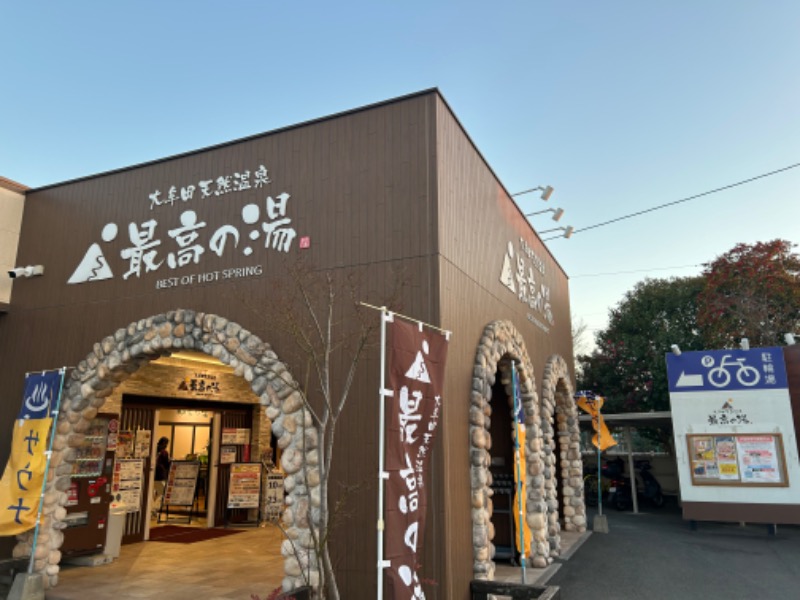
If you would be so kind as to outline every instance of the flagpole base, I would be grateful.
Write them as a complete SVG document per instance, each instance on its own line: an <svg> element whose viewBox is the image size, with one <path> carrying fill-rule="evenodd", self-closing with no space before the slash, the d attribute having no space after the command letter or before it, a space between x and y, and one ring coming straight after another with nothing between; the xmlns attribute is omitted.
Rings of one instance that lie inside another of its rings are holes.
<svg viewBox="0 0 800 600"><path fill-rule="evenodd" d="M42 575L38 573L31 574L27 573L18 573L15 577L10 591L7 600L44 600L45 596Z"/></svg>
<svg viewBox="0 0 800 600"><path fill-rule="evenodd" d="M609 533L609 529L608 525L607 516L598 514L594 516L593 523L593 531L596 533Z"/></svg>

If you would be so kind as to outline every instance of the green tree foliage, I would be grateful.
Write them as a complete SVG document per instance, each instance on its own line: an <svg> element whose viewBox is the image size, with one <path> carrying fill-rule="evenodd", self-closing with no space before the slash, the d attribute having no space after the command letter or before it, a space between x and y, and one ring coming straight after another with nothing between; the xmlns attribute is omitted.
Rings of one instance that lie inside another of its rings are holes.
<svg viewBox="0 0 800 600"><path fill-rule="evenodd" d="M784 240L774 240L766 243L738 244L731 250L705 265L706 286L698 299L698 320L707 348L735 348L743 336L748 339L752 347L783 344L783 335L788 332L796 332L800 315L800 256L792 252L793 244Z"/></svg>
<svg viewBox="0 0 800 600"><path fill-rule="evenodd" d="M591 354L578 357L580 368L579 389L590 389L606 397L606 413L669 410L665 355L673 343L685 350L698 350L703 348L696 320L698 296L704 287L703 277L688 278L647 279L637 284L611 312L608 327L597 334L597 347Z"/></svg>

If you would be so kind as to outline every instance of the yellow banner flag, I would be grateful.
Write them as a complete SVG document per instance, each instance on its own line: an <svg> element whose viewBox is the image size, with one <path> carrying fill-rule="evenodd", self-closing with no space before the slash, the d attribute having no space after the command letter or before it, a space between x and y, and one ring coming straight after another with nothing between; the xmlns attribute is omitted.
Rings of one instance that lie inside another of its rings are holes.
<svg viewBox="0 0 800 600"><path fill-rule="evenodd" d="M518 427L518 441L519 445L518 468L514 469L515 491L512 510L514 518L515 528L515 544L518 552L522 553L522 548L520 543L524 541L525 554L530 555L532 536L530 528L525 518L522 519L522 540L520 539L519 530L520 504L524 515L526 512L526 500L527 496L526 483L526 464L525 455L526 431L524 425ZM520 486L520 480L523 482Z"/></svg>
<svg viewBox="0 0 800 600"><path fill-rule="evenodd" d="M601 414L600 410L604 403L604 399L598 395L593 398L582 396L575 401L578 406L592 417L592 425L597 433L592 438L593 445L603 451L617 444L607 427Z"/></svg>
<svg viewBox="0 0 800 600"><path fill-rule="evenodd" d="M46 452L48 444L48 435L52 418L16 420L14 424L10 457L0 482L0 536L15 535L33 528L36 523L46 464Z"/></svg>

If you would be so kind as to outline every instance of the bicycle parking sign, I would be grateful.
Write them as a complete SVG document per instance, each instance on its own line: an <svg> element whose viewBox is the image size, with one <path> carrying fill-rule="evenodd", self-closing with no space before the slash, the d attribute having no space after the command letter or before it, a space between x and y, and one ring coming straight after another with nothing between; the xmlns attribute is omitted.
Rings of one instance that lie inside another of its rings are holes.
<svg viewBox="0 0 800 600"><path fill-rule="evenodd" d="M782 347L769 347L746 350L713 350L690 352L684 352L679 355L666 353L669 392L716 391L782 389L788 388Z"/></svg>

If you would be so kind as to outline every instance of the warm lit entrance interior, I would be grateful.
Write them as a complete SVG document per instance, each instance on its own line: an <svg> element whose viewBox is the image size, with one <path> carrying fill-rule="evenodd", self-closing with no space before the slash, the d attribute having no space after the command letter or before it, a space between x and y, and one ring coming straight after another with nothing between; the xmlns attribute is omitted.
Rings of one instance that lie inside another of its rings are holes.
<svg viewBox="0 0 800 600"><path fill-rule="evenodd" d="M237 478L237 467L255 467L249 485L252 492L254 477L257 494L263 491L261 473L276 472L275 441L264 408L243 378L235 374L232 368L202 353L177 352L145 364L108 396L97 417L97 434L105 423L108 446L87 442L86 454L99 460L78 463L81 469L96 465L101 470L96 474L87 472L73 476L76 500L67 510L63 561L65 565L98 564L91 556L108 553L115 523L114 514L119 515L120 533L117 556L123 555L138 542L172 537L174 552L188 552L190 542L180 543L175 538L195 531L193 540L203 541L223 535L222 529L247 529L257 536L260 529L273 542L248 542L271 548L261 559L281 563L280 538L272 527L260 528L267 518L262 509L264 498L258 497L259 508L239 508L231 498L242 493ZM160 495L155 480L156 447L160 438L168 438L167 449L171 462L170 480ZM93 510L103 513L95 524L82 515ZM87 533L95 534L87 545ZM125 478L126 470L134 476Z"/></svg>

